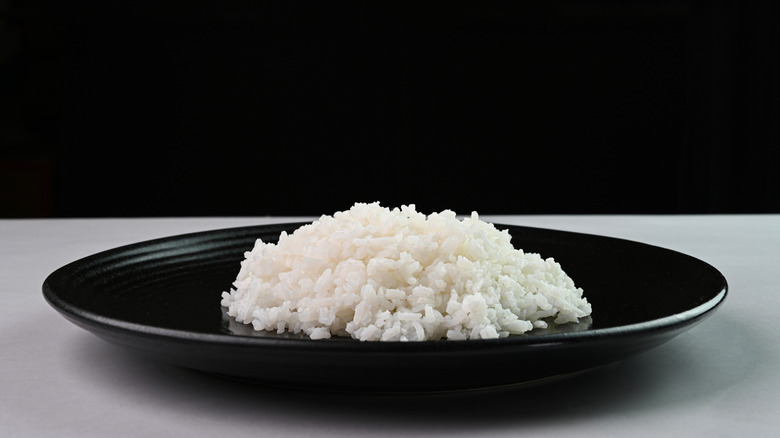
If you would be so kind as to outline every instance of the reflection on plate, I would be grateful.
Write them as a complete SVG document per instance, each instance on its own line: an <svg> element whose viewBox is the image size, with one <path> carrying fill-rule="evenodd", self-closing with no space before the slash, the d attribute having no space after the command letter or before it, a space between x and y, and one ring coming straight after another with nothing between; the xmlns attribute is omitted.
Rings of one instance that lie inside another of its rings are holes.
<svg viewBox="0 0 780 438"><path fill-rule="evenodd" d="M727 284L721 273L703 261L675 251L621 239L570 232L497 224L498 229L508 229L516 247L556 259L586 294L594 309L592 317L581 322L493 340L402 342L361 342L346 338L314 340L298 335L257 332L228 318L219 304L221 292L229 289L244 255L258 238L274 243L282 231L291 232L303 224L293 223L226 229L168 237L116 248L75 261L53 272L43 283L44 298L67 319L102 338L157 360L218 375L276 385L355 391L429 391L482 388L528 382L576 372L617 361L658 346L703 320L726 298Z"/></svg>

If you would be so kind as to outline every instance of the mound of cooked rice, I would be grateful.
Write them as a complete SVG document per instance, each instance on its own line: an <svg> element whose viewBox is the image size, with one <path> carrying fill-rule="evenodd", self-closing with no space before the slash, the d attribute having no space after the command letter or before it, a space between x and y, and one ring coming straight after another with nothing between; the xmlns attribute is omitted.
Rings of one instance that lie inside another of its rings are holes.
<svg viewBox="0 0 780 438"><path fill-rule="evenodd" d="M479 219L476 212L461 221L449 210L427 216L416 211L414 205L391 209L372 204L357 203L351 209L326 216L289 234L283 232L276 244L257 241L252 251L245 254L233 289L222 294L222 306L240 323L251 323L255 330L304 333L313 339L346 336L365 341L420 341L446 338L452 340L498 338L547 326L547 320L557 324L575 322L591 313L591 306L572 280L553 259L515 249L510 242L510 235Z"/></svg>

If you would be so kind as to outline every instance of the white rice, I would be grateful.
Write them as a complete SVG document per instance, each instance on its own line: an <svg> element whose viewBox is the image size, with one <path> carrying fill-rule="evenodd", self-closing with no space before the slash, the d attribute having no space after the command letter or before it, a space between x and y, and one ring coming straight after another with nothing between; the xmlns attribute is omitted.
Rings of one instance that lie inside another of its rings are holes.
<svg viewBox="0 0 780 438"><path fill-rule="evenodd" d="M591 305L556 261L512 247L509 233L479 219L476 212L461 221L449 210L427 216L416 211L414 204L392 209L373 204L356 203L351 209L326 216L289 234L283 232L277 244L257 240L253 250L246 253L233 288L222 294L221 304L237 322L251 324L255 330L304 333L313 339L347 336L364 341L413 341L445 339L453 340L498 338L546 327L548 322L559 324L574 322L591 314Z"/></svg>

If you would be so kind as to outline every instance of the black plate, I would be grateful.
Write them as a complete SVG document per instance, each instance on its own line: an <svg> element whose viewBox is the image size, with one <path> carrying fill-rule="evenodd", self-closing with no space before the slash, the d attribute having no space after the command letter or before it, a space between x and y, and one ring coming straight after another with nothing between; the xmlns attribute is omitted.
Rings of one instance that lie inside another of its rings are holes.
<svg viewBox="0 0 780 438"><path fill-rule="evenodd" d="M493 340L402 342L363 342L342 338L314 340L298 336L253 331L228 319L220 306L220 293L229 289L245 252L250 250L257 238L274 243L282 230L291 232L303 224L292 223L225 229L156 239L105 251L68 264L52 273L42 285L45 299L70 321L109 341L158 360L201 371L270 384L314 388L369 391L427 391L480 388L528 382L576 372L620 360L662 344L711 314L726 296L727 282L721 273L703 261L675 251L621 239L577 233L499 224L497 228L510 230L514 246L558 260L593 305L593 316L582 323Z"/></svg>

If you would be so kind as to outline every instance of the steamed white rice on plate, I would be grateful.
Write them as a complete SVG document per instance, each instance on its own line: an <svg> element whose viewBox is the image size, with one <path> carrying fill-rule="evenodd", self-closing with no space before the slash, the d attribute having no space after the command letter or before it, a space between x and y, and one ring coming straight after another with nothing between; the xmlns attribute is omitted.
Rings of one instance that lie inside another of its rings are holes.
<svg viewBox="0 0 780 438"><path fill-rule="evenodd" d="M555 324L575 323L591 314L591 307L583 293L555 260L514 248L509 233L479 219L477 212L461 220L450 210L427 215L417 212L413 204L392 209L373 204L357 203L348 210L325 216L288 234L284 231L276 244L257 240L253 249L246 253L233 287L222 295L221 304L238 323L252 324L255 330L303 333L314 339L347 336L363 341L404 341L485 339L506 337Z"/></svg>

